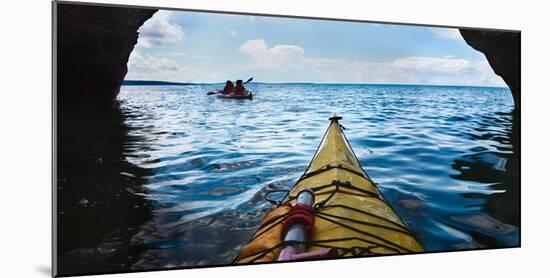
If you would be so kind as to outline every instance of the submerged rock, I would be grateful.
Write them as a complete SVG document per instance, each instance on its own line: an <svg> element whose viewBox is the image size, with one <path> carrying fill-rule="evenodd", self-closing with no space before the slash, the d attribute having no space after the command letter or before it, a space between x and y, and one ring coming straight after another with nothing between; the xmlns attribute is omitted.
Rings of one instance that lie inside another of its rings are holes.
<svg viewBox="0 0 550 278"><path fill-rule="evenodd" d="M452 216L451 219L458 222L477 228L481 232L493 235L494 234L508 234L517 231L517 229L515 226L504 223L486 214L475 214L473 215L462 215Z"/></svg>

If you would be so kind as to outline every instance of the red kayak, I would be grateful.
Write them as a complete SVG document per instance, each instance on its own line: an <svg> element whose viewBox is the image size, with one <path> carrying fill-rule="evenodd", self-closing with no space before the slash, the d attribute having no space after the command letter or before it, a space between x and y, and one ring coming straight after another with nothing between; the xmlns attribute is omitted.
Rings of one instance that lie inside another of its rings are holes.
<svg viewBox="0 0 550 278"><path fill-rule="evenodd" d="M217 94L217 98L230 99L248 99L252 100L253 96L253 95L251 92L247 91L243 94Z"/></svg>

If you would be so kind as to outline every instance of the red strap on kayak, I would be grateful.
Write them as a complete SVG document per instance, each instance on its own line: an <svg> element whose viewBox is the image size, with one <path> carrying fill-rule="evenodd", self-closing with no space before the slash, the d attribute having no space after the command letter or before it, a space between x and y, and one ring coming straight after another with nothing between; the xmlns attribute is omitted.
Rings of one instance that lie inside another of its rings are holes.
<svg viewBox="0 0 550 278"><path fill-rule="evenodd" d="M283 239L288 230L292 225L296 224L300 224L304 225L307 238L311 239L312 234L314 225L314 218L315 220L313 209L311 206L304 204L298 204L294 206L289 212L287 217L283 223L282 237Z"/></svg>

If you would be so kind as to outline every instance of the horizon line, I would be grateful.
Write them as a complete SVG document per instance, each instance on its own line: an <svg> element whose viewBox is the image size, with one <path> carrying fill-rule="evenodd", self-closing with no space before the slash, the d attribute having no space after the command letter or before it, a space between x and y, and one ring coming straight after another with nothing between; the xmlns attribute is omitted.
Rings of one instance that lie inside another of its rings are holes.
<svg viewBox="0 0 550 278"><path fill-rule="evenodd" d="M301 84L324 85L370 85L381 86L385 85L404 86L422 86L445 87L467 87L490 88L504 88L509 89L509 86L502 86L480 85L463 85L423 84L399 83L349 83L327 82L306 82L308 81L300 82L256 82L254 81L247 84ZM158 85L176 86L178 85L182 86L197 85L217 85L226 83L224 82L184 82L174 81L152 80L123 80L121 86L140 86L136 84L123 84L126 82L144 82L159 83Z"/></svg>

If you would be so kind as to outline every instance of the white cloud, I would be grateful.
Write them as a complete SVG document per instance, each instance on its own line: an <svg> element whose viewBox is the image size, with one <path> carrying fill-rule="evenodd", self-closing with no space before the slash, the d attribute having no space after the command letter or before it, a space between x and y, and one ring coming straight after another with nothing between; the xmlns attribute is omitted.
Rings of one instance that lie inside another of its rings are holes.
<svg viewBox="0 0 550 278"><path fill-rule="evenodd" d="M452 28L432 27L434 28L430 28L430 30L435 37L444 39L455 40L461 40L463 39L458 29L456 28Z"/></svg>
<svg viewBox="0 0 550 278"><path fill-rule="evenodd" d="M128 64L128 73L125 78L128 80L156 80L163 81L186 82L218 82L227 79L227 75L222 72L210 69L185 66L189 63L173 57L179 55L193 59L203 59L203 56L189 55L185 53L174 53L161 56L148 54L138 50L134 50L131 54Z"/></svg>
<svg viewBox="0 0 550 278"><path fill-rule="evenodd" d="M177 57L197 59L207 59L211 58L210 56L202 55L198 55L185 52L177 51L179 52L165 52L164 55L173 57Z"/></svg>
<svg viewBox="0 0 550 278"><path fill-rule="evenodd" d="M240 46L240 51L249 55L253 58L258 67L284 70L295 65L304 58L304 49L294 45L279 45L269 48L264 40L256 39L254 40L249 40Z"/></svg>
<svg viewBox="0 0 550 278"><path fill-rule="evenodd" d="M406 57L384 62L372 62L364 60L355 60L315 57L307 57L304 49L295 45L277 45L269 47L265 41L260 39L246 41L239 49L252 58L253 64L242 65L243 71L252 72L264 71L271 75L277 75L283 81L295 82L300 81L313 82L374 83L401 84L466 85L504 86L502 79L494 73L487 61L471 61L447 55L443 57Z"/></svg>
<svg viewBox="0 0 550 278"><path fill-rule="evenodd" d="M476 61L472 61L458 58L448 55L442 58L434 57L408 57L394 60L390 64L390 66L407 71L408 74L418 76L420 83L450 85L470 85L493 86L506 86L501 78L496 75L486 60Z"/></svg>
<svg viewBox="0 0 550 278"><path fill-rule="evenodd" d="M453 73L455 74L468 72L472 67L472 63L468 60L456 58L445 56L444 58L432 57L409 57L397 59L391 62L391 66L401 69L413 70L420 71L428 71L448 73Z"/></svg>
<svg viewBox="0 0 550 278"><path fill-rule="evenodd" d="M131 55L129 59L128 64L129 72L138 74L143 73L156 73L160 74L173 73L180 70L180 66L171 60L154 56L153 55L143 54L137 50L134 50Z"/></svg>
<svg viewBox="0 0 550 278"><path fill-rule="evenodd" d="M138 46L149 48L155 46L163 45L183 40L185 36L183 29L173 20L173 11L158 11L153 17L145 22L143 26L140 27L139 31Z"/></svg>

